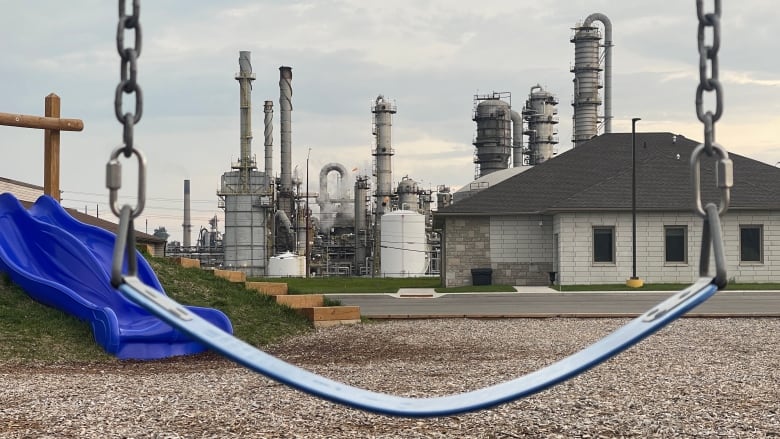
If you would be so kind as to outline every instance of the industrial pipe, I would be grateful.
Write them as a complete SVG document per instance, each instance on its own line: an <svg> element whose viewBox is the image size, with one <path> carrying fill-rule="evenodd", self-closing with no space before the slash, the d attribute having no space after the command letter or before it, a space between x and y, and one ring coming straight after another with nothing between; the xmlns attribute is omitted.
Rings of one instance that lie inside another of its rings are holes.
<svg viewBox="0 0 780 439"><path fill-rule="evenodd" d="M520 113L519 113L511 109L510 115L512 123L512 135L513 139L512 150L513 151L512 158L512 167L518 167L522 165L523 161L522 157L523 145L523 119Z"/></svg>
<svg viewBox="0 0 780 439"><path fill-rule="evenodd" d="M248 181L248 176L249 170L255 168L252 162L251 143L252 139L251 122L251 81L255 81L255 76L252 72L251 61L251 52L247 51L240 51L239 60L239 65L240 69L235 79L239 81L240 87L240 140L241 144L240 155L240 169L244 177L244 181Z"/></svg>
<svg viewBox="0 0 780 439"><path fill-rule="evenodd" d="M265 157L264 167L265 171L266 189L270 187L272 181L273 171L272 161L273 151L273 101L266 100L264 104L264 135Z"/></svg>
<svg viewBox="0 0 780 439"><path fill-rule="evenodd" d="M277 218L281 220L283 228L287 229L287 242L285 248L281 251L291 251L294 249L295 237L295 232L291 222L286 212L278 209L274 215L274 230L280 230L276 225Z"/></svg>
<svg viewBox="0 0 780 439"><path fill-rule="evenodd" d="M291 153L292 148L291 133L291 113L293 109L291 101L292 95L291 81L292 79L292 68L284 66L279 67L280 75L279 85L280 89L280 155L281 159L280 176L280 191L284 193L292 193L292 176Z"/></svg>
<svg viewBox="0 0 780 439"><path fill-rule="evenodd" d="M320 171L319 180L320 190L318 198L318 203L327 202L329 199L328 184L327 177L330 172L334 171L338 172L342 180L342 184L346 184L346 179L348 176L348 172L345 166L339 163L327 163ZM345 187L342 187L338 197L340 199L344 198Z"/></svg>

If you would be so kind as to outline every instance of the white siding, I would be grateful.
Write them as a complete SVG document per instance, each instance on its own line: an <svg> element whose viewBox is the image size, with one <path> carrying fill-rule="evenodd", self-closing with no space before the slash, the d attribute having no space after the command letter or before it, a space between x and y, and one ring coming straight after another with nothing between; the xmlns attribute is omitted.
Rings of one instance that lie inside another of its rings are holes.
<svg viewBox="0 0 780 439"><path fill-rule="evenodd" d="M566 213L555 216L553 232L559 234L558 249L560 257L558 278L562 284L596 284L625 282L632 274L632 234L630 213ZM687 212L649 213L639 212L637 216L637 276L646 283L688 283L698 277L702 225L704 221L696 215ZM780 259L780 213L764 212L739 212L729 211L722 220L722 224L729 279L739 282L767 282L780 280L780 268L777 263ZM763 261L759 263L753 262L740 262L739 229L740 224L763 225ZM687 263L665 263L664 226L687 226ZM592 232L594 226L615 226L615 263L593 263ZM714 268L714 262L710 261L710 267Z"/></svg>

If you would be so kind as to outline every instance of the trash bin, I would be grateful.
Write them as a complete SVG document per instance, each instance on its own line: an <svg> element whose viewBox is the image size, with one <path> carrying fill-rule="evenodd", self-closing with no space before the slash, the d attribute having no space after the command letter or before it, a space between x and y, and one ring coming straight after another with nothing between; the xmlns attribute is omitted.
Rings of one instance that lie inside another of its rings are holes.
<svg viewBox="0 0 780 439"><path fill-rule="evenodd" d="M492 268L475 268L471 269L472 279L472 285L492 285Z"/></svg>

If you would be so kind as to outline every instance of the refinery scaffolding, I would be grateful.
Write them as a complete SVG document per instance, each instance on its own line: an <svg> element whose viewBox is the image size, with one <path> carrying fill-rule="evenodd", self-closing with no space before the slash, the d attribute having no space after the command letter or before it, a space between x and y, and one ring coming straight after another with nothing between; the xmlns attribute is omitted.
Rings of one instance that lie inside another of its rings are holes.
<svg viewBox="0 0 780 439"><path fill-rule="evenodd" d="M555 147L558 143L557 126L558 122L557 109L558 100L553 94L546 91L538 84L530 88L529 97L522 111L523 118L527 126L524 132L528 137L528 165L535 165L540 164L552 158L555 153Z"/></svg>
<svg viewBox="0 0 780 439"><path fill-rule="evenodd" d="M495 92L488 95L474 95L473 120L477 125L477 131L473 143L476 149L474 158L475 168L475 179L489 174L496 171L508 168L512 142L511 93L507 92Z"/></svg>
<svg viewBox="0 0 780 439"><path fill-rule="evenodd" d="M612 35L612 26L610 21L604 14L594 13L587 17L585 21L573 29L574 33L570 41L575 44L575 61L571 71L574 75L574 88L572 104L573 108L573 121L572 142L575 147L589 140L598 134L600 120L604 125L604 133L611 133L612 109L611 105ZM602 103L599 91L602 87L600 77L602 70L604 71L604 112L603 117L599 117L598 110ZM602 36L598 28L594 24L597 20L604 25L604 34L603 69L601 61L600 44Z"/></svg>
<svg viewBox="0 0 780 439"><path fill-rule="evenodd" d="M256 161L251 151L252 132L251 127L251 81L255 80L250 61L250 52L241 50L239 60L240 70L236 77L240 87L240 156L237 162L232 163L232 170L223 174L221 178L221 186L217 194L220 199L219 206L225 209L225 232L223 237L224 267L244 272L249 276L261 276L266 274L266 263L268 255L267 234L272 196L265 174L257 171Z"/></svg>

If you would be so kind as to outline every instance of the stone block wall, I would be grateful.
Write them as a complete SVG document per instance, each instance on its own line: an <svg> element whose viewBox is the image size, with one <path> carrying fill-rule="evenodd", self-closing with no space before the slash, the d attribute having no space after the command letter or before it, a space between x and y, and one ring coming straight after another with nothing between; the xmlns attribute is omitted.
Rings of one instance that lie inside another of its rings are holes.
<svg viewBox="0 0 780 439"><path fill-rule="evenodd" d="M444 286L448 287L472 285L471 268L491 268L490 253L490 216L470 216L468 217L447 217L445 221L444 236L444 260L442 275Z"/></svg>

